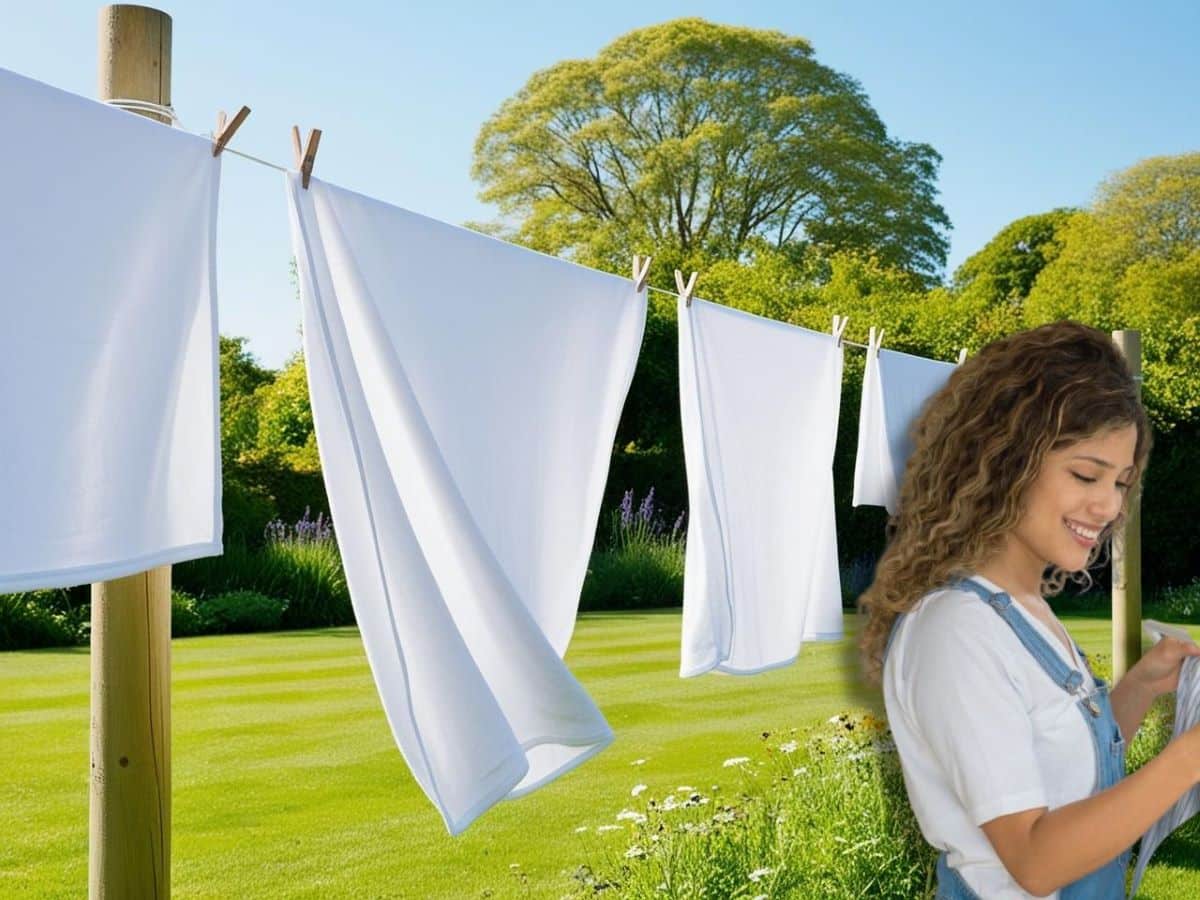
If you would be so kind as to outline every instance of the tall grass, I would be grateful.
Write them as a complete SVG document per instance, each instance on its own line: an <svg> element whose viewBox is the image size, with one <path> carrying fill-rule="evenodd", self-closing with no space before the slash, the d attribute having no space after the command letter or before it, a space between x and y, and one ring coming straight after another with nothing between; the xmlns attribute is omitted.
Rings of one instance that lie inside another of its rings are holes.
<svg viewBox="0 0 1200 900"><path fill-rule="evenodd" d="M643 608L679 606L682 602L685 544L684 513L680 513L668 529L662 510L656 506L654 487L635 507L635 496L632 490L625 491L620 507L611 511L607 544L593 553L581 597L581 608L585 610Z"/></svg>
<svg viewBox="0 0 1200 900"><path fill-rule="evenodd" d="M590 856L574 873L574 898L604 893L632 900L706 897L751 898L803 898L920 897L928 894L934 883L936 852L925 843L907 801L899 761L885 723L860 710L835 716L822 725L781 735L765 734L758 758L736 757L724 761L734 783L697 788L691 785L634 786L630 793L638 798L609 823L582 830Z"/></svg>
<svg viewBox="0 0 1200 900"><path fill-rule="evenodd" d="M286 628L318 627L354 624L354 618L343 568L331 525L321 514L314 521L306 508L305 516L291 527L276 519L265 528L266 542L261 549L251 549L245 541L236 539L226 544L224 554L179 565L175 569L175 582L182 589L200 596L212 596L238 590L248 590L289 601L279 627Z"/></svg>

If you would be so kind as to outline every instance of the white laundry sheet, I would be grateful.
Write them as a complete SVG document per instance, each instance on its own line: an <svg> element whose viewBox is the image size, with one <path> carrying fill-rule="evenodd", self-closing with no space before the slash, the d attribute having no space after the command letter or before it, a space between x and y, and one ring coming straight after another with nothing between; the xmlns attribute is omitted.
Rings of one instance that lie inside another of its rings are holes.
<svg viewBox="0 0 1200 900"><path fill-rule="evenodd" d="M873 505L886 507L890 514L896 515L899 489L907 461L913 449L909 431L926 402L945 384L956 365L881 348L875 355L868 352L862 392L852 505Z"/></svg>
<svg viewBox="0 0 1200 900"><path fill-rule="evenodd" d="M220 163L210 141L0 69L0 107L5 137L0 143L0 317L0 507L5 521L0 542L0 593L75 585L126 576L157 566L222 553L214 248Z"/></svg>
<svg viewBox="0 0 1200 900"><path fill-rule="evenodd" d="M842 600L837 555L832 468L839 410L843 356L834 336L793 326L694 298L690 308L681 300L678 305L681 409L690 512L685 567L681 678L715 670L735 674L751 674L788 664L797 658L802 641L840 639L843 635Z"/></svg>
<svg viewBox="0 0 1200 900"><path fill-rule="evenodd" d="M533 790L594 755L614 738L604 717L561 660L571 636L618 420L633 373L645 323L646 301L631 282L418 215L312 178L307 189L289 172L287 186L304 313L304 343L317 440L335 528L366 653L394 736L417 781L439 809L451 834L458 834L496 801Z"/></svg>
<svg viewBox="0 0 1200 900"><path fill-rule="evenodd" d="M1147 865L1158 846L1175 830L1200 812L1200 785L1194 786L1177 801L1142 837L1129 897L1135 896ZM1176 738L1200 723L1200 657L1186 657L1183 662L1176 697L1175 719L1172 738Z"/></svg>

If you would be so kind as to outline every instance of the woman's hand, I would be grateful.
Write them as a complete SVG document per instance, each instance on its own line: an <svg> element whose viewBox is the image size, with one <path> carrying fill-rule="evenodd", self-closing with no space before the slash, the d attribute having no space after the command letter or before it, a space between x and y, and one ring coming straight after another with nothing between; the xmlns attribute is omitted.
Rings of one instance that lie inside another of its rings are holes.
<svg viewBox="0 0 1200 900"><path fill-rule="evenodd" d="M1169 636L1164 636L1152 646L1126 674L1126 678L1131 678L1155 696L1177 690L1183 660L1189 656L1200 656L1200 645Z"/></svg>

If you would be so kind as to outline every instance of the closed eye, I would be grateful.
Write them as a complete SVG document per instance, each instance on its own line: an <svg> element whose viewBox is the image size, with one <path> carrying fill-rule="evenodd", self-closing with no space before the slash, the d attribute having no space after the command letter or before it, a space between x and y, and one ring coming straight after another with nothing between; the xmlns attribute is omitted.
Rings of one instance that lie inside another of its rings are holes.
<svg viewBox="0 0 1200 900"><path fill-rule="evenodd" d="M1070 473L1080 481L1089 484L1095 483L1098 479L1094 478L1089 478L1074 472ZM1126 483L1118 482L1115 485L1122 490L1128 491L1130 485Z"/></svg>

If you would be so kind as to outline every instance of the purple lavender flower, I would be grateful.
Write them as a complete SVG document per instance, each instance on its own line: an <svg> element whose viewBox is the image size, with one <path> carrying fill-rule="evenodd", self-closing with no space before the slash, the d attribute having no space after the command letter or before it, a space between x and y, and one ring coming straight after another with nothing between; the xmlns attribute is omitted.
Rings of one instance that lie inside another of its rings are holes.
<svg viewBox="0 0 1200 900"><path fill-rule="evenodd" d="M639 507L638 516L640 522L648 525L652 523L654 510L654 488L652 485Z"/></svg>
<svg viewBox="0 0 1200 900"><path fill-rule="evenodd" d="M275 542L279 542L285 540L287 536L287 527L280 519L276 518L267 523L264 529L264 536L268 541Z"/></svg>
<svg viewBox="0 0 1200 900"><path fill-rule="evenodd" d="M628 489L624 494L620 507L620 520L622 528L627 528L632 524L633 516L633 505L634 493L632 489Z"/></svg>
<svg viewBox="0 0 1200 900"><path fill-rule="evenodd" d="M333 536L332 522L321 511L315 520L311 518L311 508L306 506L303 516L290 528L278 518L268 523L264 531L267 540L274 543L284 543L307 544L331 540Z"/></svg>
<svg viewBox="0 0 1200 900"><path fill-rule="evenodd" d="M685 516L685 512L681 511L672 528L671 535L672 539L676 539L683 525Z"/></svg>

